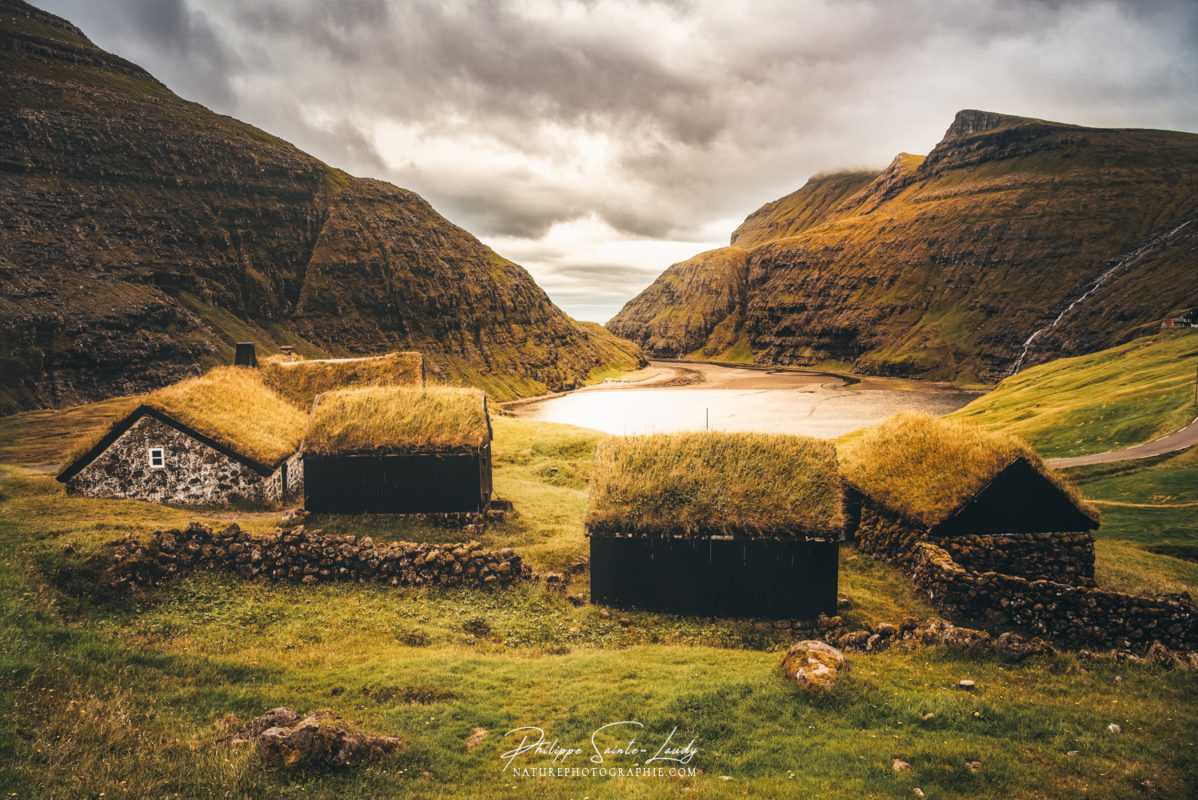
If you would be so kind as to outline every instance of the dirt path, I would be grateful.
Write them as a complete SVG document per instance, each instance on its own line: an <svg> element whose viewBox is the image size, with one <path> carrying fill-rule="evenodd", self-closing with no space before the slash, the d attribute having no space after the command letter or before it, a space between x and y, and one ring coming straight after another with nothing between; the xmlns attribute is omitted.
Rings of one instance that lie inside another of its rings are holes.
<svg viewBox="0 0 1198 800"><path fill-rule="evenodd" d="M1147 503L1139 503L1088 498L1087 501L1096 505L1103 505L1134 508L1175 508L1198 507L1198 501L1192 502L1155 504Z"/></svg>
<svg viewBox="0 0 1198 800"><path fill-rule="evenodd" d="M1121 461L1142 459L1171 453L1183 450L1198 443L1198 417L1179 430L1150 442L1119 450L1067 458L1048 459L1047 464L1055 468L1064 468Z"/></svg>

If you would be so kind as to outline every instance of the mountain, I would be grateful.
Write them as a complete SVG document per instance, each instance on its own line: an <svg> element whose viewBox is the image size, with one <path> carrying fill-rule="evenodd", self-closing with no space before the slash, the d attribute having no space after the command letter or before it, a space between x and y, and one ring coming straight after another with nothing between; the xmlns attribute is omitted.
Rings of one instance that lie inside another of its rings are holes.
<svg viewBox="0 0 1198 800"><path fill-rule="evenodd" d="M842 363L867 373L990 382L1023 367L1058 357L1095 351L1156 330L1163 317L1198 304L1198 135L1168 131L1097 129L971 110L960 112L939 144L926 157L901 153L884 171L817 175L799 190L750 214L725 247L672 266L606 324L609 330L658 354L782 364Z"/></svg>
<svg viewBox="0 0 1198 800"><path fill-rule="evenodd" d="M253 339L266 354L289 344L302 354L337 356L406 348L422 350L444 378L471 381L503 397L577 386L595 371L640 364L640 351L595 325L576 322L555 307L527 273L436 213L419 195L382 182L351 177L261 130L182 99L137 66L94 46L71 23L15 0L0 0L0 386L0 412L61 405L155 388L210 365L230 361L233 341Z"/></svg>

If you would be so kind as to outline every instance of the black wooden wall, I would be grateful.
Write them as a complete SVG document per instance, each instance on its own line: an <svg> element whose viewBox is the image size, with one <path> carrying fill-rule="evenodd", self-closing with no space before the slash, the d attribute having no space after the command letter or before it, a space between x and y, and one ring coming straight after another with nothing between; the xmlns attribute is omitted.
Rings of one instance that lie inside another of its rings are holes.
<svg viewBox="0 0 1198 800"><path fill-rule="evenodd" d="M834 615L836 611L838 579L838 542L688 539L652 537L590 536L591 601L599 604L704 616L753 617L772 619L811 619L822 613Z"/></svg>
<svg viewBox="0 0 1198 800"><path fill-rule="evenodd" d="M427 513L478 512L486 508L491 492L491 453L489 444L474 452L446 454L329 455L303 454L305 509L315 512L342 513Z"/></svg>

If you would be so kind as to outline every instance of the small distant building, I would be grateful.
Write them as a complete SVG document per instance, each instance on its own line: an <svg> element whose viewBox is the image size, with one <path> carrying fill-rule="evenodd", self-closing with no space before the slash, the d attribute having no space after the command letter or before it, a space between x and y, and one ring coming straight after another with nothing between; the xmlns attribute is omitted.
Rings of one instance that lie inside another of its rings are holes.
<svg viewBox="0 0 1198 800"><path fill-rule="evenodd" d="M1099 524L1098 513L1063 476L1047 466L1031 446L1014 437L986 431L973 425L915 413L902 413L870 429L846 454L841 468L846 482L846 538L867 551L893 562L902 562L920 540L946 548L963 567L978 572L994 571L1023 577L1083 584L1093 583L1093 531Z"/></svg>
<svg viewBox="0 0 1198 800"><path fill-rule="evenodd" d="M477 390L442 387L412 388L388 386L373 386L322 393L314 404L302 447L305 478L305 506L309 511L343 513L451 514L466 513L477 514L486 510L492 490L491 429L485 394Z"/></svg>
<svg viewBox="0 0 1198 800"><path fill-rule="evenodd" d="M236 501L282 501L302 490L303 474L298 452L306 416L261 383L255 369L224 367L151 393L74 458L56 478L65 484L68 494L94 497L129 498L161 503L218 504Z"/></svg>
<svg viewBox="0 0 1198 800"><path fill-rule="evenodd" d="M1173 318L1167 318L1161 322L1161 330L1166 330L1178 327L1183 327L1187 328L1198 327L1198 307L1190 310L1181 316Z"/></svg>
<svg viewBox="0 0 1198 800"><path fill-rule="evenodd" d="M288 347L286 352L261 360L260 371L266 384L299 407L308 410L317 395L338 389L368 386L394 386L423 387L426 382L426 367L422 354L414 351L394 352L376 356L330 359L301 359Z"/></svg>
<svg viewBox="0 0 1198 800"><path fill-rule="evenodd" d="M693 615L772 618L815 618L819 613L834 614L837 600L838 550L843 528L842 493L835 451L831 442L804 437L742 433L689 433L610 438L601 443L596 453L586 518L586 533L590 541L591 600L596 603Z"/></svg>

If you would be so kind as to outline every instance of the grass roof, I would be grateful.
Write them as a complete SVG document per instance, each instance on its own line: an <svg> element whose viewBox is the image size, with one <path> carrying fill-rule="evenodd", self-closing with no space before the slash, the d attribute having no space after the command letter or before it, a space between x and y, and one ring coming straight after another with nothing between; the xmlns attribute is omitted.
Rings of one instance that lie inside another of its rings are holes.
<svg viewBox="0 0 1198 800"><path fill-rule="evenodd" d="M373 386L363 388L345 389L322 394L310 417L303 447L304 452L318 454L363 454L402 451L445 451L475 449L489 442L491 433L485 395L479 390L444 387L410 388L400 387Z"/></svg>
<svg viewBox="0 0 1198 800"><path fill-rule="evenodd" d="M932 527L947 519L1007 467L1021 457L1071 499L1083 513L1097 520L1097 513L1063 475L1047 467L1033 447L1016 437L988 431L966 423L934 417L925 413L903 412L871 428L856 442L846 448L841 470L847 480L863 492L911 520Z"/></svg>
<svg viewBox="0 0 1198 800"><path fill-rule="evenodd" d="M260 370L266 384L306 412L317 395L338 389L376 385L381 386L424 386L425 374L423 356L417 352L392 352L381 356L335 359L291 360L281 356L273 356L261 362Z"/></svg>
<svg viewBox="0 0 1198 800"><path fill-rule="evenodd" d="M218 367L203 375L165 387L146 396L143 402L238 452L268 466L273 466L297 451L303 435L306 416L265 385L252 368Z"/></svg>
<svg viewBox="0 0 1198 800"><path fill-rule="evenodd" d="M843 527L842 494L834 447L830 442L806 437L749 433L685 433L609 438L600 443L596 452L586 515L587 530L592 533L686 536L702 535L839 537Z"/></svg>
<svg viewBox="0 0 1198 800"><path fill-rule="evenodd" d="M124 399L117 419L73 451L65 463L71 465L97 446L132 413L142 406L151 407L237 453L267 467L274 467L299 449L307 416L264 385L255 369L240 367L218 367L203 375L168 386L144 396Z"/></svg>

